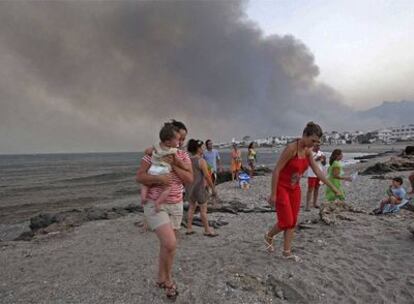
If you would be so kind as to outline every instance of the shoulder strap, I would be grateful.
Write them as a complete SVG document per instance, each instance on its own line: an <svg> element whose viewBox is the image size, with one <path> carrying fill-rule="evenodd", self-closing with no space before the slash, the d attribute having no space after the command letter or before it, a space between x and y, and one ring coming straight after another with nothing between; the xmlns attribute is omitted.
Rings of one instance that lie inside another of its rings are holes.
<svg viewBox="0 0 414 304"><path fill-rule="evenodd" d="M296 156L298 157L299 141L299 140L298 138L296 142L297 144Z"/></svg>

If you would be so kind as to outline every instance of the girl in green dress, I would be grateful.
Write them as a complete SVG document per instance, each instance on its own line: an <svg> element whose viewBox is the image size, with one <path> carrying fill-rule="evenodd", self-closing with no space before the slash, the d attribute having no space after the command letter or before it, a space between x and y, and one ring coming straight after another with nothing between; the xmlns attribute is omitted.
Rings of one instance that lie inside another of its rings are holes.
<svg viewBox="0 0 414 304"><path fill-rule="evenodd" d="M341 180L352 181L352 177L345 177L343 171L343 166L341 162L343 155L341 149L335 149L332 153L330 157L329 163L330 165L328 169L328 179L336 188L343 193L339 196L328 187L326 189L326 198L328 202L333 202L337 200L341 201L345 201L344 191L341 184Z"/></svg>

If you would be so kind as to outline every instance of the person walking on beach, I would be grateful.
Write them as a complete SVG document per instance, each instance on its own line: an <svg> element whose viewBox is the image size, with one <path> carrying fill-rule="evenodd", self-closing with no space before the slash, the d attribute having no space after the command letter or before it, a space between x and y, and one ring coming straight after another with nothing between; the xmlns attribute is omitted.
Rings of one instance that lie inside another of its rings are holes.
<svg viewBox="0 0 414 304"><path fill-rule="evenodd" d="M216 149L213 149L213 143L211 139L207 139L205 144L206 146L206 150L204 150L203 157L206 161L211 173L211 177L214 184L216 184L217 174L218 171L222 171L221 159L219 153Z"/></svg>
<svg viewBox="0 0 414 304"><path fill-rule="evenodd" d="M249 170L249 174L251 178L252 178L254 174L255 166L257 159L257 154L255 150L254 149L254 142L251 142L248 147L248 157L247 155Z"/></svg>
<svg viewBox="0 0 414 304"><path fill-rule="evenodd" d="M241 169L242 163L241 152L238 148L236 143L233 143L233 149L231 153L231 167L232 177L232 181L236 180L234 179L238 180L238 174Z"/></svg>
<svg viewBox="0 0 414 304"><path fill-rule="evenodd" d="M352 177L344 176L343 167L341 161L343 157L343 152L339 149L335 149L332 153L329 160L328 179L336 188L340 190L341 194L339 195L334 191L330 188L326 189L325 197L328 202L333 202L337 200L344 202L345 198L344 192L343 190L341 181L343 180L352 182Z"/></svg>
<svg viewBox="0 0 414 304"><path fill-rule="evenodd" d="M180 227L183 214L183 184L187 184L193 182L193 176L191 162L186 151L178 150L175 155L170 155L163 158L163 161L167 162L171 165L172 172L167 175L149 175L148 171L152 164L150 153L146 153L142 159L138 169L136 179L138 183L145 184L148 188L147 201L144 207L144 215L149 226L156 234L160 242L157 286L165 290L167 298L175 299L178 294L177 288L172 278L172 267L176 250L176 232ZM173 120L171 123L176 127L175 134L181 148L187 133L187 129L183 123ZM165 203L161 205L159 212L156 212L154 204L166 186L171 188Z"/></svg>
<svg viewBox="0 0 414 304"><path fill-rule="evenodd" d="M310 210L310 203L312 199L312 206L315 208L319 208L319 205L317 204L320 184L320 180L319 179L311 168L307 169L308 184L308 188L306 198L306 203L305 210L308 211ZM320 149L320 144L316 144L313 148L311 153L313 158L321 171L323 172L323 169L326 164L326 157L324 153Z"/></svg>
<svg viewBox="0 0 414 304"><path fill-rule="evenodd" d="M326 179L315 161L311 152L313 146L320 143L320 139L323 133L319 125L309 122L304 129L302 137L287 145L278 160L272 175L271 190L271 194L269 198L269 203L275 205L277 214L277 223L264 236L267 251L274 251L273 244L274 236L283 231L284 238L283 251L282 255L285 259L289 259L300 262L300 258L291 252L292 243L294 236L294 230L297 222L297 218L300 207L301 199L300 178L310 165L317 177L330 187L338 195L342 194L331 182Z"/></svg>
<svg viewBox="0 0 414 304"><path fill-rule="evenodd" d="M212 190L212 195L216 196L215 186L208 171L207 162L202 158L203 152L203 142L200 140L190 139L188 143L187 150L191 154L190 159L191 159L194 178L193 182L187 185L187 195L189 203L190 203L188 213L187 230L186 234L190 235L194 233L192 229L192 223L195 210L199 205L200 209L200 215L202 223L204 227L204 235L210 237L214 237L218 235L213 231L208 222L207 211L207 206L208 194L205 187L206 183Z"/></svg>
<svg viewBox="0 0 414 304"><path fill-rule="evenodd" d="M149 175L160 175L167 174L171 173L171 167L169 163L163 161L163 157L170 155L174 155L177 153L177 149L179 137L177 128L170 123L165 123L160 132L159 137L161 142L153 146L152 157L151 162L152 164L148 171ZM160 205L164 203L169 194L170 188L167 186L154 203L156 212L160 211ZM145 205L148 191L148 187L142 184L141 189L141 201L142 205Z"/></svg>

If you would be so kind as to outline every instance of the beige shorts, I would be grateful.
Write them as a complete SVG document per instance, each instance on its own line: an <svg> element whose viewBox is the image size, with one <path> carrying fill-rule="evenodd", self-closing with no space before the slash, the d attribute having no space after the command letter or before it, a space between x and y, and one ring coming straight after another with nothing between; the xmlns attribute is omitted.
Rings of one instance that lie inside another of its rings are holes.
<svg viewBox="0 0 414 304"><path fill-rule="evenodd" d="M144 213L145 217L150 229L155 230L162 225L170 223L175 231L180 229L183 216L183 202L177 203L165 203L161 204L160 210L157 214L155 211L154 201L148 200L144 206Z"/></svg>

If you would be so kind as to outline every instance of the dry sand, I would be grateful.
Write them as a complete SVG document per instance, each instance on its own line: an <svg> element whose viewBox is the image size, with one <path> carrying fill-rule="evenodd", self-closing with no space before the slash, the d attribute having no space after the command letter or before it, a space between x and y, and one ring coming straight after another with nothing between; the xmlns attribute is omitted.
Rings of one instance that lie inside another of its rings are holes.
<svg viewBox="0 0 414 304"><path fill-rule="evenodd" d="M320 222L306 225L311 229L299 229L294 244L294 252L303 259L302 263L283 260L281 256L281 235L276 240L276 252L270 254L264 251L263 234L275 221L275 213L210 214L210 219L222 219L230 223L218 230L219 238L203 237L201 228L195 227L196 235L186 236L182 228L174 269L174 276L180 292L175 303L414 303L414 239L407 229L407 225L414 222L414 213L403 209L399 214L387 216L374 216L366 214L347 214L352 221L337 221L336 225L328 226ZM142 219L141 213L111 220L89 222L70 231L38 237L29 242L0 242L0 303L169 303L163 292L155 287L157 264L158 242L153 232L141 233L132 223ZM356 206L370 210L377 206L389 181L372 179L368 176L362 176L354 183L346 187L348 201ZM240 201L251 207L266 205L265 199L269 191L270 175L253 179L251 190L245 191L237 188L234 183L226 183L217 187L222 200ZM308 222L318 219L318 209L305 213L302 208L299 221Z"/></svg>

